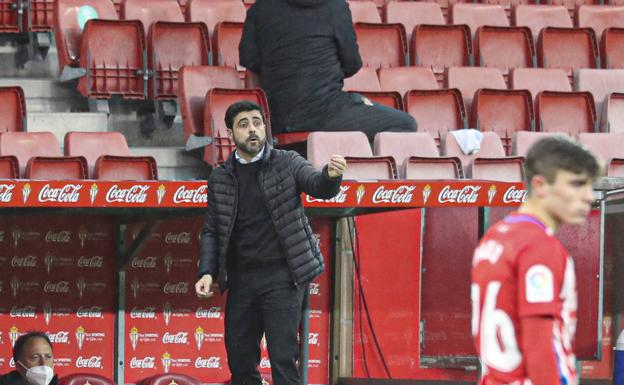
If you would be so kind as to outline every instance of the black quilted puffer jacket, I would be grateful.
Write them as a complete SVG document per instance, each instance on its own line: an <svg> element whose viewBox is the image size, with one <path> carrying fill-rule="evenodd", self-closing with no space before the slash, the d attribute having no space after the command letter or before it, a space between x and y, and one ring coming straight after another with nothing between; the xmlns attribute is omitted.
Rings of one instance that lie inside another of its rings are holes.
<svg viewBox="0 0 624 385"><path fill-rule="evenodd" d="M342 178L329 178L326 166L321 173L296 152L266 148L259 173L260 187L286 256L287 262L296 284L301 285L308 283L315 277L323 272L324 266L318 243L305 216L301 201L301 192L320 199L330 199L338 193ZM234 156L230 157L224 164L212 171L208 181L208 207L201 235L200 250L199 277L209 273L218 282L221 293L227 289L228 278L226 257L237 212L238 186L234 171Z"/></svg>

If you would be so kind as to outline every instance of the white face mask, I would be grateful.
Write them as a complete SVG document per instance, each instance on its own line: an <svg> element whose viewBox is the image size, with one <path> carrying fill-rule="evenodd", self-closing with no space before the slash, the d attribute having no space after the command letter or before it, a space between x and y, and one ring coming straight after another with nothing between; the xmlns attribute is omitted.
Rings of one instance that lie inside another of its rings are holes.
<svg viewBox="0 0 624 385"><path fill-rule="evenodd" d="M25 365L18 361L23 368L27 370L26 375L27 382L31 385L49 385L54 375L52 367L41 365L43 366L35 366L28 369Z"/></svg>

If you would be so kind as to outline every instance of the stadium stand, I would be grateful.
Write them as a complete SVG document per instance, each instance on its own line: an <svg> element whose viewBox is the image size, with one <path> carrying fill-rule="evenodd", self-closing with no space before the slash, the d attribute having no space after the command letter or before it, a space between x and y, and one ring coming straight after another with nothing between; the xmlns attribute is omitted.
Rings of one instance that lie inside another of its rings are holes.
<svg viewBox="0 0 624 385"><path fill-rule="evenodd" d="M0 132L5 132L26 131L26 111L25 98L23 90L21 87L13 86L7 87L0 87Z"/></svg>
<svg viewBox="0 0 624 385"><path fill-rule="evenodd" d="M541 139L546 137L553 136L561 135L568 136L564 133L557 133L537 132L523 131L519 131L514 134L512 141L512 156L520 156L524 157L533 144Z"/></svg>
<svg viewBox="0 0 624 385"><path fill-rule="evenodd" d="M540 33L538 40L537 57L539 66L543 68L560 68L565 70L570 78L576 69L585 68L600 68L599 52L597 41L593 30L586 28L565 28L545 27Z"/></svg>
<svg viewBox="0 0 624 385"><path fill-rule="evenodd" d="M403 96L410 90L429 90L438 89L438 83L431 69L422 67L397 67L393 68L382 68L378 70L378 74L380 85L382 91L396 91Z"/></svg>
<svg viewBox="0 0 624 385"><path fill-rule="evenodd" d="M580 5L577 10L577 25L580 27L587 27L592 28L598 37L602 36L603 30L610 27L624 27L624 6L594 5Z"/></svg>
<svg viewBox="0 0 624 385"><path fill-rule="evenodd" d="M442 25L446 24L445 18L442 12L440 5L434 2L391 1L385 5L384 22L389 23L399 23L404 26L406 33L406 41L411 41L412 32L417 25Z"/></svg>
<svg viewBox="0 0 624 385"><path fill-rule="evenodd" d="M347 1L351 12L353 23L381 23L382 21L376 5L373 1L363 1Z"/></svg>
<svg viewBox="0 0 624 385"><path fill-rule="evenodd" d="M373 68L396 67L407 65L407 47L406 36L404 28L401 24L385 24L363 23L355 23L355 29L356 35L362 61L364 66Z"/></svg>
<svg viewBox="0 0 624 385"><path fill-rule="evenodd" d="M559 69L525 68L512 69L509 78L509 89L526 89L530 91L533 98L541 91L572 91L570 83L566 74L563 70Z"/></svg>
<svg viewBox="0 0 624 385"><path fill-rule="evenodd" d="M624 133L624 93L610 93L607 97L604 102L603 106L601 126L601 131L613 133Z"/></svg>
<svg viewBox="0 0 624 385"><path fill-rule="evenodd" d="M588 91L592 93L597 111L602 111L602 107L606 97L611 93L624 91L624 70L585 69L581 69L575 73L574 82L574 91Z"/></svg>
<svg viewBox="0 0 624 385"><path fill-rule="evenodd" d="M511 68L534 67L536 63L535 56L535 48L531 32L528 27L503 27L481 26L476 32L474 47L474 55L476 64L482 67L492 67L501 69L506 75Z"/></svg>
<svg viewBox="0 0 624 385"><path fill-rule="evenodd" d="M184 22L184 17L176 0L124 0L121 4L121 19L126 20L140 20L144 29L144 35L147 36L150 28L154 22L162 21L177 22Z"/></svg>
<svg viewBox="0 0 624 385"><path fill-rule="evenodd" d="M382 91L381 88L377 73L373 68L363 67L353 76L344 80L343 91L358 93L368 98L373 102L397 109L403 110L403 103L401 94L395 91Z"/></svg>
<svg viewBox="0 0 624 385"><path fill-rule="evenodd" d="M620 177L624 176L624 134L618 133L581 133L579 136L579 142L588 148L599 158L604 161L607 167L607 176L616 177L616 176Z"/></svg>
<svg viewBox="0 0 624 385"><path fill-rule="evenodd" d="M246 14L246 10L244 5L241 1L223 0L191 0L186 9L186 20L193 22L203 22L207 26L210 37L213 36L215 26L220 22L244 22Z"/></svg>
<svg viewBox="0 0 624 385"><path fill-rule="evenodd" d="M607 69L624 69L624 28L618 28L613 27L604 29L602 36L601 41L601 55L603 67Z"/></svg>
<svg viewBox="0 0 624 385"><path fill-rule="evenodd" d="M158 172L156 162L154 158L150 156L133 157L129 157L102 155L97 160L94 168L93 179L110 180L154 180L158 179Z"/></svg>
<svg viewBox="0 0 624 385"><path fill-rule="evenodd" d="M8 155L9 156L0 156L0 179L17 179L19 176L19 167L18 162L16 157Z"/></svg>
<svg viewBox="0 0 624 385"><path fill-rule="evenodd" d="M457 89L445 89L443 90L416 90L408 91L405 96L405 104L406 112L410 114L416 121L419 132L426 132L433 136L438 144L442 137L449 131L466 128L468 123L461 92Z"/></svg>
<svg viewBox="0 0 624 385"><path fill-rule="evenodd" d="M26 168L24 177L27 179L42 180L63 180L88 179L88 173L87 162L85 158L81 156L71 157L48 157L34 156L29 159Z"/></svg>
<svg viewBox="0 0 624 385"><path fill-rule="evenodd" d="M511 25L503 7L499 5L466 3L457 3L452 6L450 18L452 24L465 24L469 26L473 37L476 33L477 29L482 26L497 26L506 27Z"/></svg>
<svg viewBox="0 0 624 385"><path fill-rule="evenodd" d="M454 67L447 70L445 76L445 84L446 88L456 88L460 90L464 100L464 104L467 112L467 116L470 116L472 101L476 91L481 88L498 89L503 90L507 88L502 71L496 68L464 67Z"/></svg>
<svg viewBox="0 0 624 385"><path fill-rule="evenodd" d="M598 132L598 119L592 95L590 92L563 92L543 91L536 96L535 103L535 113L537 125L537 131L550 132L563 132L576 139L580 133Z"/></svg>
<svg viewBox="0 0 624 385"><path fill-rule="evenodd" d="M566 8L562 6L552 5L545 5L523 4L514 8L512 20L514 26L524 26L529 27L536 43L540 31L545 27L572 28L573 24Z"/></svg>
<svg viewBox="0 0 624 385"><path fill-rule="evenodd" d="M20 170L19 175L24 177L27 164L30 158L35 157L62 157L61 153L59 143L55 136L50 132L6 132L0 134L0 156L14 156L17 160Z"/></svg>
<svg viewBox="0 0 624 385"><path fill-rule="evenodd" d="M240 65L239 61L238 46L242 36L243 27L243 23L237 22L221 21L215 26L212 38L213 59L212 61L214 65L225 66L236 68L239 72L243 72L245 69Z"/></svg>

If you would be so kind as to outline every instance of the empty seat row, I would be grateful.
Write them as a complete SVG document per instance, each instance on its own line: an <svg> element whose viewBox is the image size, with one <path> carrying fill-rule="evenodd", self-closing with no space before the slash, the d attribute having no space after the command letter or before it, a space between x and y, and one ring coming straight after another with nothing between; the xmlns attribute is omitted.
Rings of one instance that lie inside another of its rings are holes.
<svg viewBox="0 0 624 385"><path fill-rule="evenodd" d="M68 132L64 139L64 156L62 156L59 143L53 133L47 132L6 132L0 134L0 178L7 179L23 178L30 179L83 179L126 180L148 180L157 179L157 168L155 159L150 156L131 156L124 135L117 132Z"/></svg>

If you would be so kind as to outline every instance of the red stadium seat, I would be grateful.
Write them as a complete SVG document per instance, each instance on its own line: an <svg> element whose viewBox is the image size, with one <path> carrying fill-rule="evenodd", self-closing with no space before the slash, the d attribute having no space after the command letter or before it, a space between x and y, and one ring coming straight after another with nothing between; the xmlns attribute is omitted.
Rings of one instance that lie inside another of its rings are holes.
<svg viewBox="0 0 624 385"><path fill-rule="evenodd" d="M613 133L624 133L624 93L611 93L606 99L603 105L602 118L602 131Z"/></svg>
<svg viewBox="0 0 624 385"><path fill-rule="evenodd" d="M59 385L88 385L86 384L95 385L115 385L114 381L105 377L96 374L86 373L77 373L69 375L59 378Z"/></svg>
<svg viewBox="0 0 624 385"><path fill-rule="evenodd" d="M624 69L624 28L613 28L606 28L602 34L601 43L601 49L602 61L604 68L611 69Z"/></svg>
<svg viewBox="0 0 624 385"><path fill-rule="evenodd" d="M510 26L509 20L503 7L499 5L462 3L458 3L453 5L451 9L451 24L466 24L469 26L473 36L479 27L484 26L501 26L503 27Z"/></svg>
<svg viewBox="0 0 624 385"><path fill-rule="evenodd" d="M433 90L438 89L438 84L434 75L431 69L423 67L397 67L393 68L383 68L378 71L380 85L382 91L395 91L404 96L409 90Z"/></svg>
<svg viewBox="0 0 624 385"><path fill-rule="evenodd" d="M147 42L148 52L148 66L152 71L152 78L149 84L149 97L155 99L175 99L178 94L178 86L179 70L184 66L200 66L209 64L209 42L207 38L208 34L205 24L201 23L154 22L150 29Z"/></svg>
<svg viewBox="0 0 624 385"><path fill-rule="evenodd" d="M11 86L7 87L0 87L0 132L6 132L25 131L26 125L26 108L24 92L21 87L15 86Z"/></svg>
<svg viewBox="0 0 624 385"><path fill-rule="evenodd" d="M572 90L570 83L566 74L563 70L559 69L525 68L518 68L512 70L509 77L509 89L526 89L530 91L533 98L541 91L559 91L568 92Z"/></svg>
<svg viewBox="0 0 624 385"><path fill-rule="evenodd" d="M474 52L475 63L482 67L492 67L501 69L505 74L512 68L534 67L535 49L531 32L527 27L500 27L482 26L477 30L475 39Z"/></svg>
<svg viewBox="0 0 624 385"><path fill-rule="evenodd" d="M87 22L81 40L80 66L86 69L86 75L80 78L78 85L78 90L83 96L91 98L104 99L117 95L127 99L145 99L147 92L147 79L145 75L146 64L144 60L145 40L141 21L125 21L92 19Z"/></svg>
<svg viewBox="0 0 624 385"><path fill-rule="evenodd" d="M242 88L242 83L236 70L227 67L205 66L182 67L179 76L179 97L178 97L183 125L185 139L192 135L197 135L202 136L204 132L204 110L206 91L212 88L226 88L235 89Z"/></svg>
<svg viewBox="0 0 624 385"><path fill-rule="evenodd" d="M542 29L538 39L537 57L539 66L545 68L559 68L564 69L570 77L576 69L583 68L599 68L599 53L597 41L593 30L586 28L563 28L547 27Z"/></svg>
<svg viewBox="0 0 624 385"><path fill-rule="evenodd" d="M512 150L511 154L514 156L520 156L524 157L535 142L536 142L543 138L547 137L558 136L562 135L568 137L565 133L557 133L537 132L523 131L519 131L514 134L512 141Z"/></svg>
<svg viewBox="0 0 624 385"><path fill-rule="evenodd" d="M598 37L602 35L604 29L612 27L624 28L624 6L592 5L583 5L578 8L577 13L578 27L588 27L593 29Z"/></svg>
<svg viewBox="0 0 624 385"><path fill-rule="evenodd" d="M86 158L79 156L75 157L31 157L27 164L25 175L25 179L46 180L63 180L88 179L88 170Z"/></svg>
<svg viewBox="0 0 624 385"><path fill-rule="evenodd" d="M374 69L388 67L398 67L406 65L406 57L407 47L405 30L401 24L386 24L356 23L355 30L360 53L364 66L370 67Z"/></svg>
<svg viewBox="0 0 624 385"><path fill-rule="evenodd" d="M24 175L24 171L29 159L36 156L49 157L59 157L62 155L58 141L52 132L7 132L5 133L0 133L0 156L12 155L16 157L20 166L20 175Z"/></svg>
<svg viewBox="0 0 624 385"><path fill-rule="evenodd" d="M496 133L501 139L506 150L505 153L509 154L511 149L511 140L514 132L519 131L534 131L534 118L531 94L526 90L503 90L481 89L476 92L473 102L471 121L470 127L475 128L481 131L491 131Z"/></svg>
<svg viewBox="0 0 624 385"><path fill-rule="evenodd" d="M583 133L579 135L579 143L585 146L600 159L606 163L607 167L607 176L614 177L624 177L624 134L618 133Z"/></svg>
<svg viewBox="0 0 624 385"><path fill-rule="evenodd" d="M624 89L624 70L613 70L591 69L581 69L575 74L574 83L574 91L588 91L592 93L597 111L602 111L603 102L608 95L613 92L622 92Z"/></svg>
<svg viewBox="0 0 624 385"><path fill-rule="evenodd" d="M92 175L97 159L102 155L125 156L129 156L130 154L126 140L123 134L119 132L70 132L65 133L64 142L64 154L67 156L83 156L86 160L89 167L90 175Z"/></svg>
<svg viewBox="0 0 624 385"><path fill-rule="evenodd" d="M307 144L307 157L311 164L319 169L326 165L332 155L340 153L346 158L348 166L344 176L345 179L392 179L396 177L396 165L393 158L389 156L383 157L374 157L368 139L364 133L352 131L350 132L311 132L308 137Z"/></svg>
<svg viewBox="0 0 624 385"><path fill-rule="evenodd" d="M239 58L238 47L242 37L243 27L244 24L239 22L229 22L223 21L216 24L213 35L213 63L216 65L231 67L235 68L239 71L244 71L245 69L239 64Z"/></svg>
<svg viewBox="0 0 624 385"><path fill-rule="evenodd" d="M434 139L429 133L423 132L406 133L382 132L375 136L374 143L374 154L378 156L390 156L394 158L399 168L399 177L402 179L454 179L461 178L462 174L460 160L455 157L440 157L438 148Z"/></svg>
<svg viewBox="0 0 624 385"><path fill-rule="evenodd" d="M16 156L0 156L0 179L14 179L19 178L19 165Z"/></svg>
<svg viewBox="0 0 624 385"><path fill-rule="evenodd" d="M513 24L517 26L525 26L529 27L532 33L534 40L537 41L538 36L542 28L547 27L572 28L573 24L566 8L562 6L554 5L519 5L514 9L513 16Z"/></svg>
<svg viewBox="0 0 624 385"><path fill-rule="evenodd" d="M590 92L563 92L543 91L536 96L535 107L537 131L550 132L563 132L576 139L580 133L594 132L598 132L598 121L593 98Z"/></svg>
<svg viewBox="0 0 624 385"><path fill-rule="evenodd" d="M187 375L176 373L167 373L153 376L140 381L137 385L169 385L173 383L179 385L201 385L201 381L193 377Z"/></svg>
<svg viewBox="0 0 624 385"><path fill-rule="evenodd" d="M352 18L353 23L382 23L381 18L376 5L373 1L349 0L348 3L351 12Z"/></svg>
<svg viewBox="0 0 624 385"><path fill-rule="evenodd" d="M191 0L187 7L187 20L195 22L204 22L208 28L211 37L213 34L215 26L220 22L244 22L246 15L246 10L244 5L241 1L223 0Z"/></svg>
<svg viewBox="0 0 624 385"><path fill-rule="evenodd" d="M431 68L436 75L439 82L443 79L443 73L446 68L455 67L470 66L473 48L470 30L466 25L420 25L415 27L410 44L410 61L412 65Z"/></svg>
<svg viewBox="0 0 624 385"><path fill-rule="evenodd" d="M367 67L362 67L356 74L348 78L344 78L344 82L343 91L352 91L375 92L381 91L380 82L375 69Z"/></svg>
<svg viewBox="0 0 624 385"><path fill-rule="evenodd" d="M237 90L233 89L211 88L206 94L204 110L204 126L203 136L207 137L212 139L211 143L205 147L203 159L209 164L215 166L225 162L234 148L234 143L229 137L224 119L227 108L232 104L238 101L245 100L249 100L258 104L265 113L267 132L266 136L268 143L272 143L268 103L264 92L260 89L245 89Z"/></svg>
<svg viewBox="0 0 624 385"><path fill-rule="evenodd" d="M502 71L496 68L468 67L456 67L446 70L445 82L446 88L457 88L461 91L468 116L470 116L470 112L472 105L472 100L476 91L481 88L498 89L503 90L507 88Z"/></svg>
<svg viewBox="0 0 624 385"><path fill-rule="evenodd" d="M22 1L18 0L0 0L0 33L17 33L22 32L23 26L23 22L21 10L19 8L23 6Z"/></svg>
<svg viewBox="0 0 624 385"><path fill-rule="evenodd" d="M438 143L445 134L449 131L460 129L467 128L467 118L461 93L458 89L446 89L444 90L413 90L406 93L404 102L406 110L416 121L419 132L426 132L432 135Z"/></svg>
<svg viewBox="0 0 624 385"><path fill-rule="evenodd" d="M28 7L26 15L29 25L28 30L32 32L49 32L53 31L55 23L55 18L54 20L56 0L30 0L28 3Z"/></svg>
<svg viewBox="0 0 624 385"><path fill-rule="evenodd" d="M121 7L121 19L128 20L140 20L143 26L145 36L147 36L150 28L153 23L158 21L179 22L184 22L184 17L181 11L177 0L123 0Z"/></svg>
<svg viewBox="0 0 624 385"><path fill-rule="evenodd" d="M442 25L446 24L445 19L439 4L431 2L394 1L390 1L385 8L385 23L399 23L404 26L406 33L406 41L411 41L412 32L417 25L425 24L430 25Z"/></svg>
<svg viewBox="0 0 624 385"><path fill-rule="evenodd" d="M157 168L155 159L150 156L138 156L128 157L120 156L102 155L97 160L95 165L93 178L101 180L158 180L158 175Z"/></svg>
<svg viewBox="0 0 624 385"><path fill-rule="evenodd" d="M587 5L596 4L600 4L602 0L553 0L547 3L547 4L564 6L567 10L571 18L574 19L576 11L580 6Z"/></svg>

